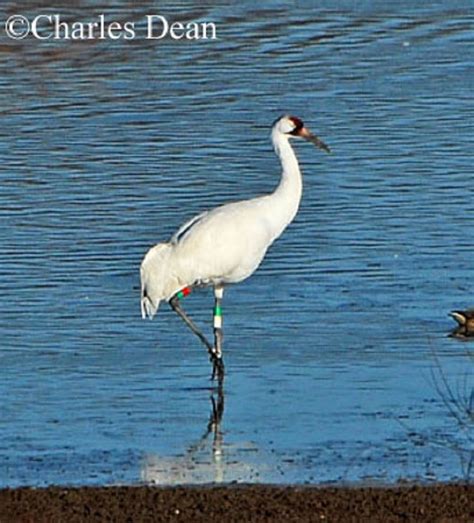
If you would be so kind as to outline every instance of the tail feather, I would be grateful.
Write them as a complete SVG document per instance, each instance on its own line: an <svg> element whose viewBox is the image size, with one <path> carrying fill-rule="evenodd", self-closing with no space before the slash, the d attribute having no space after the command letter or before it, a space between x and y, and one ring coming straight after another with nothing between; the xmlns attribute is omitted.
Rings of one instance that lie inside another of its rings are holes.
<svg viewBox="0 0 474 523"><path fill-rule="evenodd" d="M153 303L152 301L147 295L146 291L146 287L142 287L141 302L141 311L142 319L147 319L145 318L153 319L158 309L160 301Z"/></svg>
<svg viewBox="0 0 474 523"><path fill-rule="evenodd" d="M458 324L462 326L466 324L467 319L465 313L461 311L453 311L449 314L457 321Z"/></svg>
<svg viewBox="0 0 474 523"><path fill-rule="evenodd" d="M167 291L170 284L170 275L169 258L172 247L169 243L162 243L156 245L149 250L143 259L140 270L141 282L141 312L142 318L148 318L152 319L155 315L158 309L160 301L167 298Z"/></svg>

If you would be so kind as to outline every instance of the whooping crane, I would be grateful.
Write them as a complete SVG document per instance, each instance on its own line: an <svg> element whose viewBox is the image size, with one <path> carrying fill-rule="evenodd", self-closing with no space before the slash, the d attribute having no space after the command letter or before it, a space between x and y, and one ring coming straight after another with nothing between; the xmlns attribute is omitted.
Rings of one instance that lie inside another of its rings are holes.
<svg viewBox="0 0 474 523"><path fill-rule="evenodd" d="M282 164L281 182L272 193L247 200L229 203L198 215L183 225L168 242L157 244L148 251L141 264L141 310L143 318L154 318L161 300L165 300L206 346L213 366L212 378L217 375L220 384L223 380L224 368L222 353L222 313L221 304L225 285L242 281L249 277L260 265L268 248L294 218L298 209L302 193L302 177L297 159L290 143L291 138L302 138L311 142L324 151L330 152L329 146L306 129L298 117L284 115L274 122L271 136L274 149ZM214 289L215 304L214 309L214 345L212 345L184 311L179 301L195 287L212 285Z"/></svg>

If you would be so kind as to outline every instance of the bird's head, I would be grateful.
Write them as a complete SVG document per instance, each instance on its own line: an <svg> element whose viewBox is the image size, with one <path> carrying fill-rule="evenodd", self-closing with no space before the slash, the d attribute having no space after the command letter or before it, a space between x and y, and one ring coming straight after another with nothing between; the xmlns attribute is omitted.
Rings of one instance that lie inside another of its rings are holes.
<svg viewBox="0 0 474 523"><path fill-rule="evenodd" d="M273 126L273 131L285 135L289 138L302 138L313 143L319 148L329 153L331 152L329 147L319 138L308 130L304 125L301 119L295 116L285 115L276 120Z"/></svg>

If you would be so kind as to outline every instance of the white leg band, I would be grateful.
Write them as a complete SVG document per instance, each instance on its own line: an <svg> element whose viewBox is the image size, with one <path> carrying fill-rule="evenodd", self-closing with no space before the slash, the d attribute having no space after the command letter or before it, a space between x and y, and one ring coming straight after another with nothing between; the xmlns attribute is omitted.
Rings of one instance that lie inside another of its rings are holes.
<svg viewBox="0 0 474 523"><path fill-rule="evenodd" d="M214 316L214 328L217 329L221 329L222 327L222 316Z"/></svg>

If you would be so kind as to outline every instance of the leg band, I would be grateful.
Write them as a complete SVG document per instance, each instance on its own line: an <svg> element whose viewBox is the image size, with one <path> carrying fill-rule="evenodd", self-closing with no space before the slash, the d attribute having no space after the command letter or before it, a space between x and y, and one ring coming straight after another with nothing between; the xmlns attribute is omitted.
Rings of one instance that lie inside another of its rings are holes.
<svg viewBox="0 0 474 523"><path fill-rule="evenodd" d="M220 304L216 304L214 308L214 328L217 329L221 329L222 327L222 309Z"/></svg>
<svg viewBox="0 0 474 523"><path fill-rule="evenodd" d="M191 289L190 287L186 287L181 290L177 292L175 296L179 299L182 299L187 296L191 293Z"/></svg>

